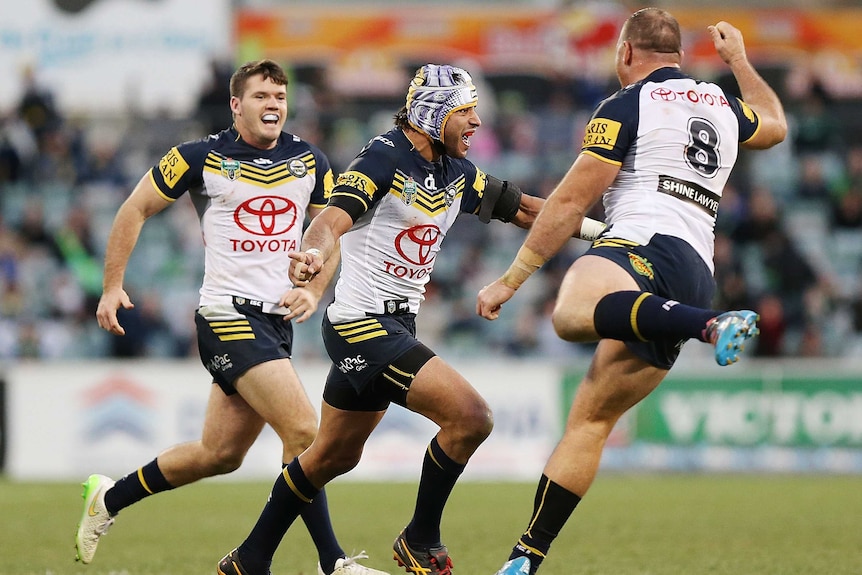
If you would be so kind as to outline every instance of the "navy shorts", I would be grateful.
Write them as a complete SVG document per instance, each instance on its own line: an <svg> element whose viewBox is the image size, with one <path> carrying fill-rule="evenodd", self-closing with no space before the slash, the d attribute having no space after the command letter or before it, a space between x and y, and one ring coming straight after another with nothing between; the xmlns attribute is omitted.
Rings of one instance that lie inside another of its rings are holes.
<svg viewBox="0 0 862 575"><path fill-rule="evenodd" d="M226 395L238 393L234 385L237 378L250 368L266 361L292 357L293 326L280 315L263 313L259 306L235 303L206 306L197 309L195 316L199 351L202 362Z"/></svg>
<svg viewBox="0 0 862 575"><path fill-rule="evenodd" d="M391 401L406 407L406 396L413 379L423 365L436 354L416 339L415 314L387 315L373 315L364 319L332 324L325 313L322 328L323 340L328 354L333 363L327 378L323 398L330 405L339 409L353 411L381 411L386 409Z"/></svg>
<svg viewBox="0 0 862 575"><path fill-rule="evenodd" d="M684 240L670 236L655 234L647 245L640 245L630 241L607 237L596 240L585 254L600 256L615 262L627 271L634 279L642 291L695 307L711 309L716 287L715 279L707 265L694 249ZM647 342L627 341L625 346L637 356L656 367L669 370L677 358L685 341L664 339Z"/></svg>

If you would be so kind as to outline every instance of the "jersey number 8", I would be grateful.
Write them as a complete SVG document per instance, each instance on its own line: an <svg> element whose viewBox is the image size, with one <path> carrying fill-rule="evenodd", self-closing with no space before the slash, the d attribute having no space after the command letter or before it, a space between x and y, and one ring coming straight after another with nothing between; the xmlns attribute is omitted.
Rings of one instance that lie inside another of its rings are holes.
<svg viewBox="0 0 862 575"><path fill-rule="evenodd" d="M714 177L720 167L720 158L718 150L719 143L719 133L713 124L704 118L693 118L688 121L689 137L689 142L685 149L685 156L687 164L693 169L703 176L710 178Z"/></svg>

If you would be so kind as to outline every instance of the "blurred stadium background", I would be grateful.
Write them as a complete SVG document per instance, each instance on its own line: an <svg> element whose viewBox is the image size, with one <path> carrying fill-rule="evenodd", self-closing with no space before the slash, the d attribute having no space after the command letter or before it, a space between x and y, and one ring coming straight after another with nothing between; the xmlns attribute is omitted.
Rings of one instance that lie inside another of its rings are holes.
<svg viewBox="0 0 862 575"><path fill-rule="evenodd" d="M227 79L238 62L272 56L291 71L289 130L319 145L341 170L368 139L389 127L414 69L424 62L452 62L467 68L480 85L480 112L484 125L473 139L470 158L485 170L536 195L547 195L577 154L587 116L597 102L617 88L611 59L620 24L629 13L647 3L540 0L279 2L275 0L0 0L0 340L0 462L11 479L78 479L93 471L125 473L173 442L197 437L209 379L196 357L193 316L204 259L195 213L186 199L148 223L132 259L125 285L137 307L120 315L129 335L119 339L99 330L93 315L101 290L101 259L113 214L139 178L173 145L229 125ZM603 464L610 469L862 473L862 237L862 8L852 1L681 1L651 3L670 9L683 24L687 71L734 87L705 33L707 25L723 19L742 29L752 61L783 98L793 130L786 142L767 152L743 155L723 197L717 228L716 265L720 288L716 308L751 307L760 311L762 336L739 365L715 369L707 346L690 343L671 379L619 425ZM587 247L576 239L521 291L498 322L487 323L474 315L475 293L503 270L524 237L522 231L463 218L449 235L418 320L421 338L467 375L492 403L498 425L467 474L474 479L534 479L558 435L572 391L592 349L559 341L548 324L556 287L569 263ZM402 413L388 414L355 478L413 479L432 429ZM297 329L295 361L316 402L327 366L319 336L319 314ZM270 477L278 442L272 434L264 436L237 477Z"/></svg>

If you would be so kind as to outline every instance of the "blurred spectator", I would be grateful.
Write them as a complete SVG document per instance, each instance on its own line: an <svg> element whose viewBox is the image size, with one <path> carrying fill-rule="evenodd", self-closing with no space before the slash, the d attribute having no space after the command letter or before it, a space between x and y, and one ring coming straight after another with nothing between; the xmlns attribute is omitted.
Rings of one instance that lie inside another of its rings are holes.
<svg viewBox="0 0 862 575"><path fill-rule="evenodd" d="M778 357L784 354L785 333L788 327L781 298L771 293L767 293L758 299L755 308L761 316L757 323L761 334L757 337L754 355L758 357Z"/></svg>
<svg viewBox="0 0 862 575"><path fill-rule="evenodd" d="M745 275L744 267L736 251L736 246L729 236L720 232L716 234L714 255L715 275L717 283L717 289L715 305L716 309L726 310L751 308L749 288Z"/></svg>
<svg viewBox="0 0 862 575"><path fill-rule="evenodd" d="M826 152L843 150L843 140L841 126L835 115L830 112L830 97L819 82L813 82L809 88L807 94L803 95L797 106L790 113L795 119L795 129L792 135L792 140L796 153L801 155L820 154Z"/></svg>
<svg viewBox="0 0 862 575"><path fill-rule="evenodd" d="M71 272L85 294L85 304L83 310L84 317L93 318L101 295L102 285L101 259L97 253L91 226L91 217L87 209L81 205L74 205L69 209L65 222L54 234L55 253L60 262Z"/></svg>
<svg viewBox="0 0 862 575"><path fill-rule="evenodd" d="M824 202L828 202L830 197L830 187L825 174L821 158L817 156L803 156L800 160L800 170L798 183L794 194L796 198L810 200L816 200Z"/></svg>
<svg viewBox="0 0 862 575"><path fill-rule="evenodd" d="M23 93L17 105L17 114L29 127L39 140L49 132L57 129L61 123L61 117L56 108L53 94L48 90L38 84L35 71L31 66L25 66L22 72Z"/></svg>
<svg viewBox="0 0 862 575"><path fill-rule="evenodd" d="M230 99L230 89L229 85L232 72L232 64L214 58L210 63L210 74L208 82L198 98L194 113L195 119L199 121L206 134L214 134L231 126L233 121L231 111L227 103Z"/></svg>
<svg viewBox="0 0 862 575"><path fill-rule="evenodd" d="M129 294L137 303L134 308L130 309L119 308L117 315L118 320L127 333L123 336L110 335L110 356L117 358L143 357L153 354L154 348L169 338L170 330L162 315L161 303L158 297L151 294ZM169 355L184 356L184 348L180 353L171 348Z"/></svg>
<svg viewBox="0 0 862 575"><path fill-rule="evenodd" d="M832 198L830 207L831 225L836 228L851 229L862 229L862 186L854 186L846 191L837 195Z"/></svg>
<svg viewBox="0 0 862 575"><path fill-rule="evenodd" d="M760 242L782 227L778 206L773 195L768 189L760 187L753 190L749 198L747 209L744 216L738 220L736 225L731 234L733 240L744 244L750 242Z"/></svg>
<svg viewBox="0 0 862 575"><path fill-rule="evenodd" d="M41 249L48 253L55 252L56 248L53 236L49 230L45 220L44 205L41 198L36 197L28 199L25 206L16 230L28 249Z"/></svg>

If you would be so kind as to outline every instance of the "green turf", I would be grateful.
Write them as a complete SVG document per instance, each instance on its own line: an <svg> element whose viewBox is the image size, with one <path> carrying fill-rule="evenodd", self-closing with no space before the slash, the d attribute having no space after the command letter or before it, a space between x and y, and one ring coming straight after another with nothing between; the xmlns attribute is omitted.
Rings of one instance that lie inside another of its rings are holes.
<svg viewBox="0 0 862 575"><path fill-rule="evenodd" d="M819 477L689 475L603 475L558 538L539 575L851 575L862 574L862 479L855 477ZM78 484L35 484L0 481L0 508L4 512L0 534L0 575L214 575L217 560L245 537L256 518L270 487L265 483L235 483L207 481L154 497L122 512L111 532L104 538L94 561L89 567L74 563L73 536L82 504ZM462 483L456 487L443 520L443 534L452 554L456 575L493 575L528 520L533 494L533 484ZM391 541L411 515L415 486L403 484L374 484L337 481L328 490L337 533L347 551L364 549L371 555L370 566L400 574L391 558ZM275 559L273 575L316 575L316 558L307 535L298 523L289 532Z"/></svg>

